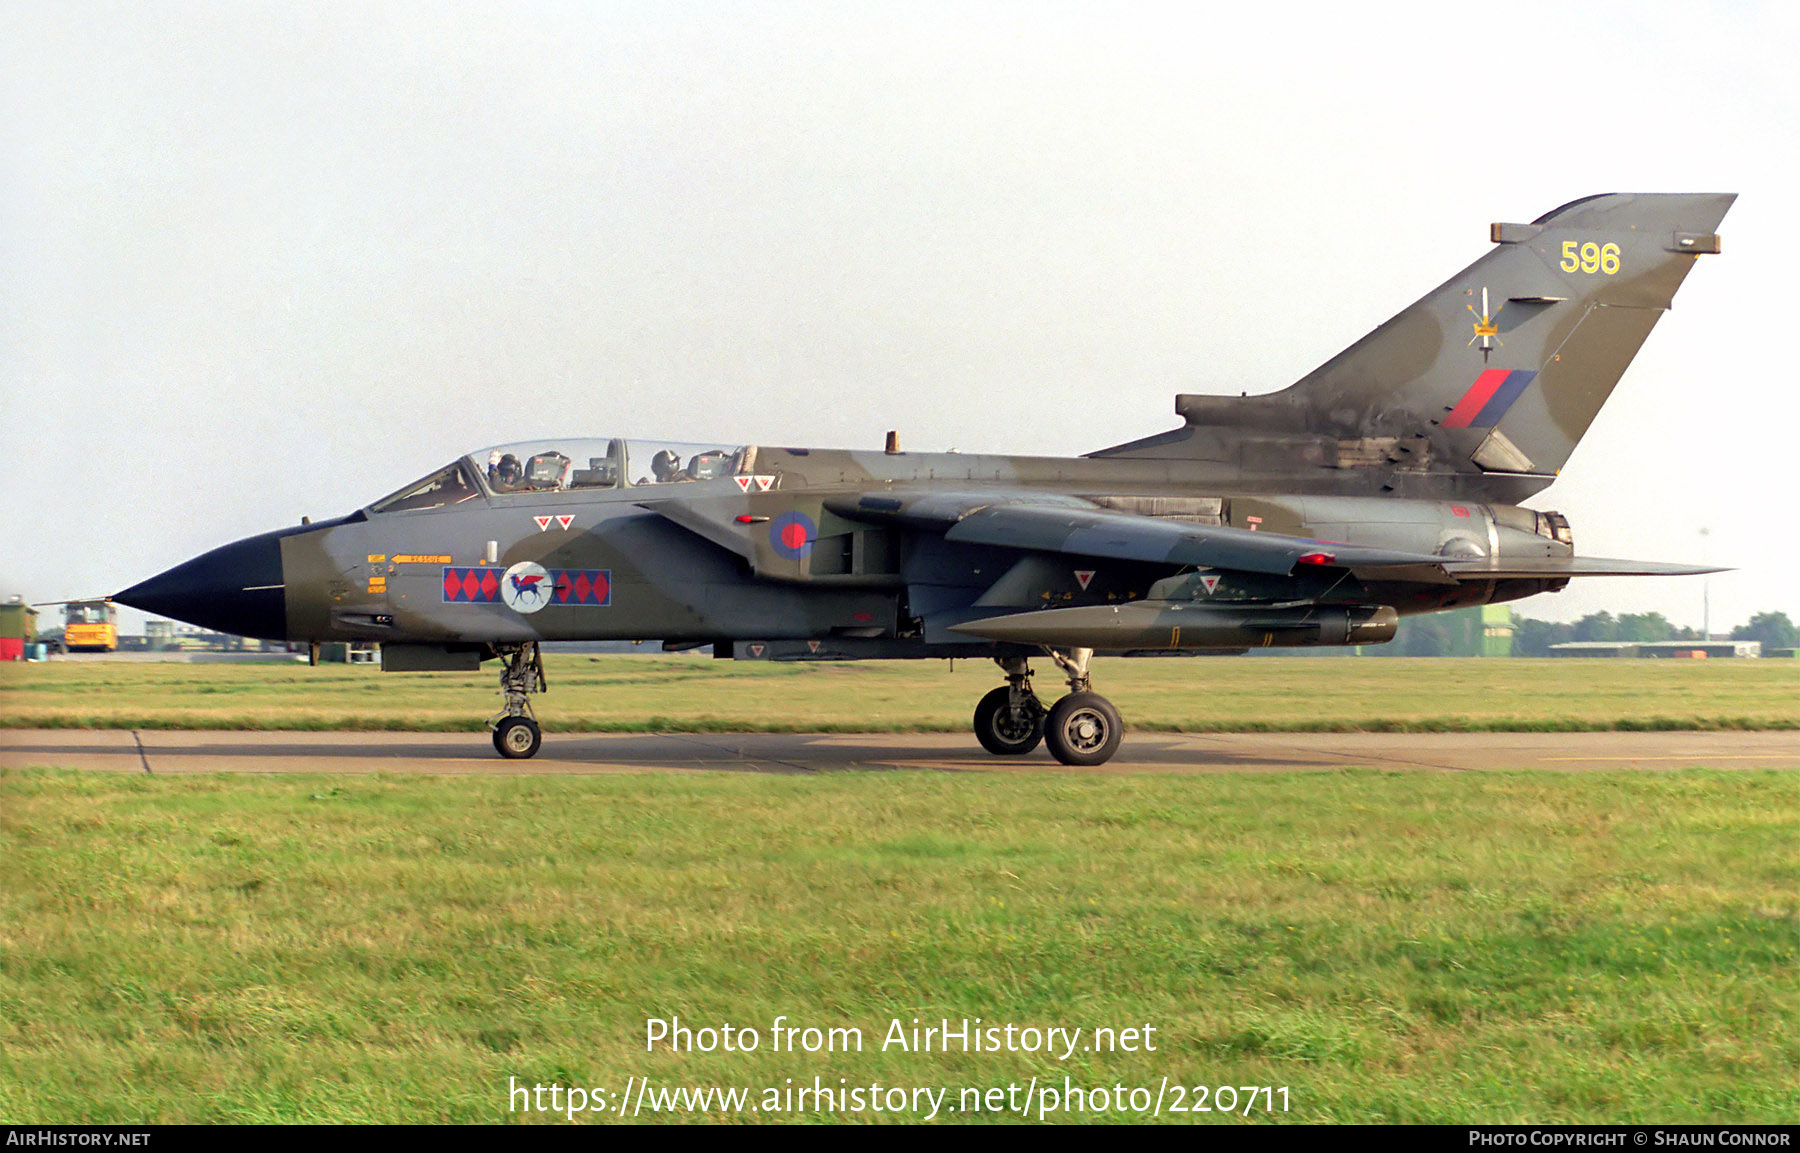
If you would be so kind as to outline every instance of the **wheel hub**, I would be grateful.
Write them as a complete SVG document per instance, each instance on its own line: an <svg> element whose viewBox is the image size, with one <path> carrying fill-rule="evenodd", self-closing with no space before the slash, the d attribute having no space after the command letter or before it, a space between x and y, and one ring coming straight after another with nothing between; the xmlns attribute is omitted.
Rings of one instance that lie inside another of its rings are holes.
<svg viewBox="0 0 1800 1153"><path fill-rule="evenodd" d="M1032 733L1035 722L1026 709L1005 709L996 714L994 727L998 734L1007 741L1019 741L1028 738Z"/></svg>

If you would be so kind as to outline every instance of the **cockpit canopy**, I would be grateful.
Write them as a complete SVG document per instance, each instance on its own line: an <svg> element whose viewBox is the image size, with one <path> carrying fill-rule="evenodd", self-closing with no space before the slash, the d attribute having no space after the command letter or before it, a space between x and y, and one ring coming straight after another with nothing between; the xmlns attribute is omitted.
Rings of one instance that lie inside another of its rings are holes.
<svg viewBox="0 0 1800 1153"><path fill-rule="evenodd" d="M719 479L751 471L755 448L614 438L529 441L499 446L468 455L370 505L371 514L444 507L480 497L538 496Z"/></svg>

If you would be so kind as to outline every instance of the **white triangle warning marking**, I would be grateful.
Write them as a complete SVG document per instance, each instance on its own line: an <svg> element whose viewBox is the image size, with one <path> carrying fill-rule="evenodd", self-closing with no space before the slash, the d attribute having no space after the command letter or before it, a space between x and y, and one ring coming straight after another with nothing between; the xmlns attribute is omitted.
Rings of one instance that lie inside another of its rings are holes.
<svg viewBox="0 0 1800 1153"><path fill-rule="evenodd" d="M546 531L553 517L549 516L534 516L534 520L541 532Z"/></svg>
<svg viewBox="0 0 1800 1153"><path fill-rule="evenodd" d="M1081 587L1084 591L1088 588L1097 570L1075 570L1074 574Z"/></svg>
<svg viewBox="0 0 1800 1153"><path fill-rule="evenodd" d="M751 654L755 657L761 657L765 650L765 646L760 644L753 644L749 646Z"/></svg>
<svg viewBox="0 0 1800 1153"><path fill-rule="evenodd" d="M820 648L820 642L815 640L809 640L807 643L809 650L814 653L818 652Z"/></svg>
<svg viewBox="0 0 1800 1153"><path fill-rule="evenodd" d="M1210 595L1215 591L1221 579L1218 575L1202 575L1200 580L1207 593Z"/></svg>
<svg viewBox="0 0 1800 1153"><path fill-rule="evenodd" d="M574 519L572 515L558 515L556 519L561 529L565 530L569 529Z"/></svg>
<svg viewBox="0 0 1800 1153"><path fill-rule="evenodd" d="M776 478L773 476L757 475L754 479L759 492L768 492L774 484Z"/></svg>

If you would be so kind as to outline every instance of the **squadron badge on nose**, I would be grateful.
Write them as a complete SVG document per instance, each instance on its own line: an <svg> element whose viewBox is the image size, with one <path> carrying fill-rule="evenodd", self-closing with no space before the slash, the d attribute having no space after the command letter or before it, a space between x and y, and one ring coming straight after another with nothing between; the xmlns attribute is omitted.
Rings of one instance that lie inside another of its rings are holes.
<svg viewBox="0 0 1800 1153"><path fill-rule="evenodd" d="M550 603L554 588L547 570L533 562L520 562L510 567L504 575L501 585L501 599L506 606L522 614L535 613Z"/></svg>

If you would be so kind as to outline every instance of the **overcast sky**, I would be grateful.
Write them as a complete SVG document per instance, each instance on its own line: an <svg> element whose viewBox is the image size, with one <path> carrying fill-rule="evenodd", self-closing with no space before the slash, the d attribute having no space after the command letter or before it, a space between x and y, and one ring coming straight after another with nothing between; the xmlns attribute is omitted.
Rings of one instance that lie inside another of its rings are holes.
<svg viewBox="0 0 1800 1153"><path fill-rule="evenodd" d="M1800 621L1800 537L1794 523L1796 213L1800 213L1800 8L1776 4L1387 5L1001 4L116 4L13 1L0 6L0 419L8 439L0 514L0 594L48 600L116 591L204 550L255 532L350 511L465 451L542 434L877 447L893 427L907 449L1076 454L1174 427L1177 391L1266 392L1287 385L1486 251L1489 221L1527 221L1575 197L1602 192L1738 192L1721 256L1702 259L1556 485L1531 503L1570 515L1582 554L1735 565L1710 581L1715 629L1776 608ZM1700 624L1701 580L1594 581L1516 606L1527 614L1567 620L1604 606Z"/></svg>

